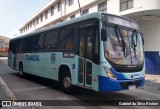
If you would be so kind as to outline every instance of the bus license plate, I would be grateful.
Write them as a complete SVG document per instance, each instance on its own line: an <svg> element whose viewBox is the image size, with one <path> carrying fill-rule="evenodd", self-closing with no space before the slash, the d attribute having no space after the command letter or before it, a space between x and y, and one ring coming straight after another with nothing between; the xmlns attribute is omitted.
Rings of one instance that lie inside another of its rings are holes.
<svg viewBox="0 0 160 109"><path fill-rule="evenodd" d="M134 85L130 85L128 86L129 90L136 89L136 86Z"/></svg>

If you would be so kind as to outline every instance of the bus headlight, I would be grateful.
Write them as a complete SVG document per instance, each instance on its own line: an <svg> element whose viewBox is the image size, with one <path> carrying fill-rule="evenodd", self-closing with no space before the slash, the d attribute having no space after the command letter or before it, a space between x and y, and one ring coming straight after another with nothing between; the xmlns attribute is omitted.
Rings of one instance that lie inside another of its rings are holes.
<svg viewBox="0 0 160 109"><path fill-rule="evenodd" d="M104 69L108 77L112 79L116 79L116 78L113 73L109 70L109 68L104 66Z"/></svg>

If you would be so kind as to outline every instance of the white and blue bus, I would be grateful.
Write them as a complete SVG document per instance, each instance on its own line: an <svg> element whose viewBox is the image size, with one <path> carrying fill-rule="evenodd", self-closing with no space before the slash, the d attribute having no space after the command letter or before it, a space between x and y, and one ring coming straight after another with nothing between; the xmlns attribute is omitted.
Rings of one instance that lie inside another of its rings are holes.
<svg viewBox="0 0 160 109"><path fill-rule="evenodd" d="M143 46L144 40L141 32L137 23L127 18L108 14L104 13L95 12L95 13L88 14L71 20L62 22L54 25L50 27L35 31L25 35L15 38L11 40L9 46L9 50L8 65L13 69L19 71L20 76L23 77L25 72L26 73L54 80L59 81L66 92L71 92L74 86L78 86L91 89L97 91L101 91L105 92L110 91L118 91L127 89L131 89L140 87L144 85L145 78L144 55Z"/></svg>

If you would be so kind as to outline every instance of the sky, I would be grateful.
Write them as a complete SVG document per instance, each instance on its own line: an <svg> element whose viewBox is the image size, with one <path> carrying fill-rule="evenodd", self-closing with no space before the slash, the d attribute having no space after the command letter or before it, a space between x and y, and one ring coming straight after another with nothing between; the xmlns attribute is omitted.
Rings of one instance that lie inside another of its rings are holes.
<svg viewBox="0 0 160 109"><path fill-rule="evenodd" d="M0 36L5 36L11 38L16 37L19 33L18 31L20 27L24 25L31 17L45 5L51 0L0 0Z"/></svg>

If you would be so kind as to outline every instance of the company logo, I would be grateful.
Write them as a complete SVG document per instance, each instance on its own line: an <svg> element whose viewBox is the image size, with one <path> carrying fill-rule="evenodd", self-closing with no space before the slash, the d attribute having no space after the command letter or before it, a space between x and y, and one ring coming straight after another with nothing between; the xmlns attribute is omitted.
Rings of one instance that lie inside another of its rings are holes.
<svg viewBox="0 0 160 109"><path fill-rule="evenodd" d="M11 106L11 101L2 101L2 106Z"/></svg>
<svg viewBox="0 0 160 109"><path fill-rule="evenodd" d="M139 72L138 74L134 74L134 76L140 76Z"/></svg>
<svg viewBox="0 0 160 109"><path fill-rule="evenodd" d="M140 76L139 72L138 74L131 74L131 78L139 77Z"/></svg>
<svg viewBox="0 0 160 109"><path fill-rule="evenodd" d="M40 59L39 60L39 55L25 55L25 60L34 61L39 61Z"/></svg>
<svg viewBox="0 0 160 109"><path fill-rule="evenodd" d="M55 64L55 63L56 58L55 60L56 56L55 54L51 54L51 64Z"/></svg>

